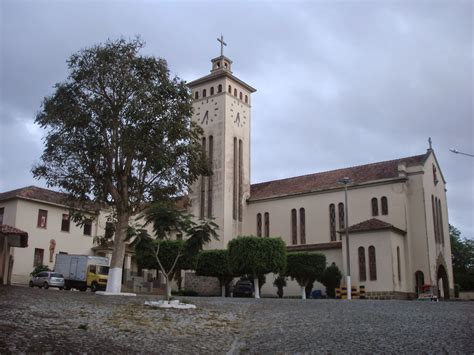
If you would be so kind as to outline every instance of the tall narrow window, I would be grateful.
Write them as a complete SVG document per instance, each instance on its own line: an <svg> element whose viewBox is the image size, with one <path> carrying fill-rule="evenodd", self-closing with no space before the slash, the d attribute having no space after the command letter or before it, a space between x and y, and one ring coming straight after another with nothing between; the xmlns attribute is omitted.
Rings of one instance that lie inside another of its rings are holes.
<svg viewBox="0 0 474 355"><path fill-rule="evenodd" d="M232 92L231 85L229 85L228 88L228 93L231 93Z"/></svg>
<svg viewBox="0 0 474 355"><path fill-rule="evenodd" d="M242 200L243 198L243 144L242 140L239 140L239 156L238 177L238 220L242 222L243 208L243 204Z"/></svg>
<svg viewBox="0 0 474 355"><path fill-rule="evenodd" d="M203 98L207 96L206 88L205 90L204 88L202 94Z"/></svg>
<svg viewBox="0 0 474 355"><path fill-rule="evenodd" d="M218 87L218 93L221 93L222 91L222 84L219 84Z"/></svg>
<svg viewBox="0 0 474 355"><path fill-rule="evenodd" d="M257 237L261 237L262 235L262 217L261 213L258 213L257 216Z"/></svg>
<svg viewBox="0 0 474 355"><path fill-rule="evenodd" d="M339 229L342 230L345 228L345 215L344 202L343 204L342 202L338 204L339 223ZM342 240L342 234L340 234L340 240Z"/></svg>
<svg viewBox="0 0 474 355"><path fill-rule="evenodd" d="M443 219L442 217L441 202L439 198L437 202L438 204L438 214L437 212L439 223L439 235L440 243L444 245L444 232Z"/></svg>
<svg viewBox="0 0 474 355"><path fill-rule="evenodd" d="M248 103L248 97L249 96L245 95L245 103Z"/></svg>
<svg viewBox="0 0 474 355"><path fill-rule="evenodd" d="M90 219L86 219L84 222L83 230L83 234L87 236L91 236L92 234L92 220Z"/></svg>
<svg viewBox="0 0 474 355"><path fill-rule="evenodd" d="M375 198L372 198L371 202L372 210L372 216L378 216L378 202L377 198L373 197Z"/></svg>
<svg viewBox="0 0 474 355"><path fill-rule="evenodd" d="M200 214L199 212L200 219L204 219L205 215L205 176L201 176L200 199ZM202 139L202 149L205 155L206 149L206 139L204 136Z"/></svg>
<svg viewBox="0 0 474 355"><path fill-rule="evenodd" d="M264 229L264 235L265 237L269 237L270 233L270 227L269 214L267 211L264 215L264 220L265 224Z"/></svg>
<svg viewBox="0 0 474 355"><path fill-rule="evenodd" d="M70 218L69 214L62 214L61 229L61 231L68 232L70 231Z"/></svg>
<svg viewBox="0 0 474 355"><path fill-rule="evenodd" d="M234 88L234 96L237 97L237 89Z"/></svg>
<svg viewBox="0 0 474 355"><path fill-rule="evenodd" d="M358 249L358 253L359 271L359 280L362 281L366 281L366 264L365 251L364 247L359 247Z"/></svg>
<svg viewBox="0 0 474 355"><path fill-rule="evenodd" d="M47 227L47 219L48 211L46 210L39 209L38 213L37 226L38 228L42 228L46 229Z"/></svg>
<svg viewBox="0 0 474 355"><path fill-rule="evenodd" d="M383 196L381 199L381 211L382 215L388 215L388 201L386 196Z"/></svg>
<svg viewBox="0 0 474 355"><path fill-rule="evenodd" d="M0 225L2 225L4 220L4 207L0 208Z"/></svg>
<svg viewBox="0 0 474 355"><path fill-rule="evenodd" d="M398 277L398 281L401 282L401 271L400 254L400 248L401 247L397 246L397 265Z"/></svg>
<svg viewBox="0 0 474 355"><path fill-rule="evenodd" d="M199 99L199 93L197 90L195 93L195 99Z"/></svg>
<svg viewBox="0 0 474 355"><path fill-rule="evenodd" d="M434 185L437 185L438 181L437 174L437 170L435 165L433 163L432 167L433 173L433 179Z"/></svg>
<svg viewBox="0 0 474 355"><path fill-rule="evenodd" d="M300 240L301 244L306 244L306 238L305 221L305 210L304 208L300 208Z"/></svg>
<svg viewBox="0 0 474 355"><path fill-rule="evenodd" d="M438 231L437 214L437 209L436 205L437 205L435 197L433 195L431 196L432 204L433 223L435 242L438 243L439 243Z"/></svg>
<svg viewBox="0 0 474 355"><path fill-rule="evenodd" d="M292 209L291 212L291 228L292 240L292 244L297 244L297 213L296 209Z"/></svg>
<svg viewBox="0 0 474 355"><path fill-rule="evenodd" d="M239 99L242 100L243 100L243 95L241 91L239 94Z"/></svg>
<svg viewBox="0 0 474 355"><path fill-rule="evenodd" d="M237 182L238 176L238 153L237 138L234 137L233 148L233 219L237 221L237 215L238 207L237 203L238 197L238 186Z"/></svg>
<svg viewBox="0 0 474 355"><path fill-rule="evenodd" d="M369 256L369 272L370 280L373 281L377 280L376 261L376 253L375 248L374 246L370 246L368 250Z"/></svg>
<svg viewBox="0 0 474 355"><path fill-rule="evenodd" d="M212 219L213 215L213 199L212 201L213 195L213 138L212 134L209 138L208 156L209 162L209 170L210 174L208 177L208 195L207 204L208 202L207 209L207 217Z"/></svg>
<svg viewBox="0 0 474 355"><path fill-rule="evenodd" d="M336 241L336 219L335 214L336 216L335 210L335 206L334 204L330 204L329 209L330 228L330 240L332 241Z"/></svg>
<svg viewBox="0 0 474 355"><path fill-rule="evenodd" d="M43 265L44 251L44 249L35 248L34 253L34 257L33 266L36 266Z"/></svg>
<svg viewBox="0 0 474 355"><path fill-rule="evenodd" d="M210 90L210 95L214 95L214 87L211 87Z"/></svg>

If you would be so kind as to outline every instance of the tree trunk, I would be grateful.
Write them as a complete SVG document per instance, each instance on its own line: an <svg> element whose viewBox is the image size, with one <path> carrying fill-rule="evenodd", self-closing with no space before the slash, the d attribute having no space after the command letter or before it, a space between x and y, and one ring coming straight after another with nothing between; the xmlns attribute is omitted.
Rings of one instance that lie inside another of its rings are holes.
<svg viewBox="0 0 474 355"><path fill-rule="evenodd" d="M221 297L225 298L226 296L226 287L224 283L222 283L221 286Z"/></svg>
<svg viewBox="0 0 474 355"><path fill-rule="evenodd" d="M107 285L106 292L115 293L120 293L121 291L123 265L125 253L125 240L128 226L129 218L129 213L117 211L117 226L115 234L114 243L114 248L112 253L112 257L110 267Z"/></svg>
<svg viewBox="0 0 474 355"><path fill-rule="evenodd" d="M256 299L259 299L260 297L259 286L259 282L258 277L255 277L254 280L255 296Z"/></svg>
<svg viewBox="0 0 474 355"><path fill-rule="evenodd" d="M165 280L166 278L166 295L168 303L169 303L169 302L171 298L171 282L166 276Z"/></svg>
<svg viewBox="0 0 474 355"><path fill-rule="evenodd" d="M306 291L305 286L301 286L301 296L304 301L306 298Z"/></svg>

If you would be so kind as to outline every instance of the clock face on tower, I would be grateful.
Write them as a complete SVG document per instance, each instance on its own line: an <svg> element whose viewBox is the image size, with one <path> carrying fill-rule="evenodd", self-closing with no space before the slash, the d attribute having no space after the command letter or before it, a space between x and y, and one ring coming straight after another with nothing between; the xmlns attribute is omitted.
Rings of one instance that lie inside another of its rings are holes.
<svg viewBox="0 0 474 355"><path fill-rule="evenodd" d="M234 101L231 104L230 113L230 117L233 123L238 127L242 127L247 124L247 117L248 115L246 106L236 100L232 100Z"/></svg>
<svg viewBox="0 0 474 355"><path fill-rule="evenodd" d="M210 99L204 100L199 103L196 109L196 121L203 126L208 125L216 120L217 120L219 112L218 103L212 98Z"/></svg>

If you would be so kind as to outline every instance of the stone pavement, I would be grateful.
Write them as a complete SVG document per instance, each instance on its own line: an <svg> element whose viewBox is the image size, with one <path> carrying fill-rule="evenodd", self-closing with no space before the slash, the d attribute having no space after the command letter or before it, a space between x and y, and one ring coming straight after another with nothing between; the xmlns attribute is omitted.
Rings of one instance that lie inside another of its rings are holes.
<svg viewBox="0 0 474 355"><path fill-rule="evenodd" d="M156 296L119 297L115 296L99 296L88 292L49 290L14 286L0 286L0 353L34 352L71 353L177 353L184 354L207 353L223 354L230 353L266 353L375 352L449 352L474 353L474 302L441 302L437 303L410 301L327 300L265 299L258 300L185 297L180 299L197 305L197 310L176 310L147 308L143 303L148 300L158 300Z"/></svg>

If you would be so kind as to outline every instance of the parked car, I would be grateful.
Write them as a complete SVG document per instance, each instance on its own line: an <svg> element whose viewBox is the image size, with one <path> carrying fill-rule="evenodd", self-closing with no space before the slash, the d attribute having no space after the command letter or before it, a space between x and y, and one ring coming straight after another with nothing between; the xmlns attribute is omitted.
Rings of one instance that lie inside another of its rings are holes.
<svg viewBox="0 0 474 355"><path fill-rule="evenodd" d="M236 297L252 297L253 291L253 284L251 281L243 280L239 280L235 285L233 291L233 296Z"/></svg>
<svg viewBox="0 0 474 355"><path fill-rule="evenodd" d="M64 278L62 274L50 271L43 271L32 277L29 283L30 287L38 286L40 288L44 287L46 290L50 287L58 287L61 291L64 287L65 282Z"/></svg>

